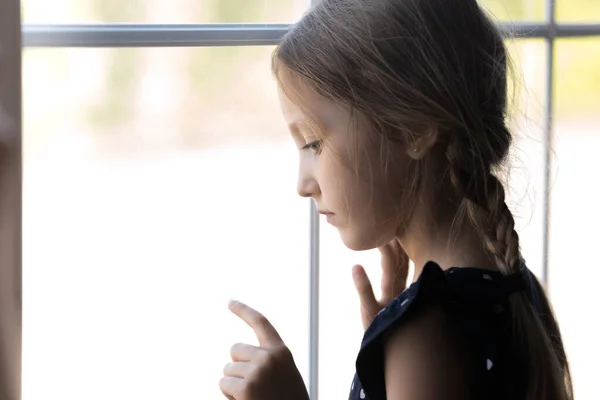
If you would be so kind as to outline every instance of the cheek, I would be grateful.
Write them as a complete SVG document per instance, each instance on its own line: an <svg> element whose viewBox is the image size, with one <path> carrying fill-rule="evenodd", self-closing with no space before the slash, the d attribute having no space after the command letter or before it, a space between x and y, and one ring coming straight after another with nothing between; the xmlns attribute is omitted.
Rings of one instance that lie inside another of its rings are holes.
<svg viewBox="0 0 600 400"><path fill-rule="evenodd" d="M406 173L406 164L387 162L371 152L364 152L353 157L347 152L335 153L325 149L319 158L318 165L315 172L322 194L328 205L342 207L352 219L356 219L360 214L380 224L383 220L398 219L399 211L406 208L402 204L407 182Z"/></svg>
<svg viewBox="0 0 600 400"><path fill-rule="evenodd" d="M349 168L341 164L334 159L320 160L319 173L320 184L324 201L327 206L332 208L341 217L337 226L340 232L341 238L345 245L352 250L366 250L375 248L391 241L397 235L400 219L402 218L398 202L399 194L392 182L382 182L375 184L366 179L359 177Z"/></svg>
<svg viewBox="0 0 600 400"><path fill-rule="evenodd" d="M346 210L352 213L357 209L362 213L375 217L382 213L388 214L397 208L401 192L401 185L396 174L390 174L382 169L380 160L374 160L363 157L354 160L354 162L342 158L336 154L325 152L320 156L315 173L320 185L323 196L328 200L344 204Z"/></svg>
<svg viewBox="0 0 600 400"><path fill-rule="evenodd" d="M361 182L359 189L364 199L372 205L375 215L388 214L392 213L400 207L401 200L405 187L405 183L403 180L401 171L386 166L379 160L375 160L375 162L367 167L362 169L363 173L359 181Z"/></svg>
<svg viewBox="0 0 600 400"><path fill-rule="evenodd" d="M396 233L400 225L408 218L410 213L405 198L406 182L403 182L399 174L374 169L373 174L378 177L371 182L365 182L357 187L355 196L358 200L357 208L359 209L357 217L365 228L368 226L375 237L384 237L391 240Z"/></svg>
<svg viewBox="0 0 600 400"><path fill-rule="evenodd" d="M354 201L349 209L348 217L345 225L341 227L340 232L342 238L347 247L353 250L367 250L375 248L388 243L395 238L399 227L397 210L386 200L384 201L376 194L369 196L367 191L362 191L361 197L357 192Z"/></svg>
<svg viewBox="0 0 600 400"><path fill-rule="evenodd" d="M320 187L322 195L328 204L332 202L337 204L330 204L331 207L338 206L342 203L344 198L348 196L348 189L347 185L348 179L348 171L342 166L337 158L330 154L322 153L315 168L315 175Z"/></svg>

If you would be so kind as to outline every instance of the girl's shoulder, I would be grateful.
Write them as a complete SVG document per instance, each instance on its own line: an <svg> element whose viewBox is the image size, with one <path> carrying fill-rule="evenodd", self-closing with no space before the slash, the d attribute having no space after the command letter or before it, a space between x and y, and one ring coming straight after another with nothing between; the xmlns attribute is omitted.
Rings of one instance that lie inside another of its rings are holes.
<svg viewBox="0 0 600 400"><path fill-rule="evenodd" d="M513 276L503 276L500 272L474 268L452 268L444 271L436 264L432 262L426 264L418 280L414 283L377 315L365 333L356 363L357 373L353 382L350 398L378 400L386 398L386 373L390 373L390 366L385 370L386 357L391 350L396 357L415 358L411 360L399 360L399 365L405 364L424 365L418 359L428 359L432 362L424 366L425 372L436 368L445 369L453 367L445 362L449 359L467 361L454 365L456 375L466 370L470 382L475 383L480 387L477 391L495 390L495 381L506 380L502 375L508 360L506 347L511 330L509 295L517 291L525 291L529 296L532 289L526 276L529 272L525 268ZM418 370L402 369L393 375L405 376L410 373L412 385L418 380ZM490 394L480 393L477 398L492 398ZM403 385L407 391L410 385ZM462 388L454 388L460 392Z"/></svg>

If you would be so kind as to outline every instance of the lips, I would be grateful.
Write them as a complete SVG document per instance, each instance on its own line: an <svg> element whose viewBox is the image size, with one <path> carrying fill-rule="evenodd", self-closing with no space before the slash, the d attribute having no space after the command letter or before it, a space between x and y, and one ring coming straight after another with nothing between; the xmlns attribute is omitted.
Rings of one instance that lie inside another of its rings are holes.
<svg viewBox="0 0 600 400"><path fill-rule="evenodd" d="M333 225L333 219L335 214L329 211L321 210L319 210L319 214L324 215L326 218L328 223Z"/></svg>

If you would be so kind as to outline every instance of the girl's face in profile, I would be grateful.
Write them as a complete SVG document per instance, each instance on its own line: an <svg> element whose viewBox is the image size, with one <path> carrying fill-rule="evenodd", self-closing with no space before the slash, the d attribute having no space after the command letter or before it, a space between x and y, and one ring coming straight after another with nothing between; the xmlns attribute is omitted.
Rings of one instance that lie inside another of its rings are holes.
<svg viewBox="0 0 600 400"><path fill-rule="evenodd" d="M367 124L360 122L356 123L350 112L324 98L308 87L303 87L301 92L304 110L293 102L279 87L279 97L282 113L299 152L299 171L297 189L300 196L313 198L320 213L327 216L328 222L337 228L345 245L352 250L365 250L378 247L389 242L397 236L400 225L407 216L400 204L405 179L404 174L409 157L402 148L392 149L368 129Z"/></svg>

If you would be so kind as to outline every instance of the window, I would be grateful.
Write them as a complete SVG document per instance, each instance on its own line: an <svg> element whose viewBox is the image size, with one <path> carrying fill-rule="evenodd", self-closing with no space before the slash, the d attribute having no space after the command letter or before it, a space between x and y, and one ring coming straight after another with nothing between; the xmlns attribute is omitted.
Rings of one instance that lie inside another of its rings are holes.
<svg viewBox="0 0 600 400"><path fill-rule="evenodd" d="M295 182L286 178L295 174L298 164L277 110L276 92L247 99L247 93L260 93L271 81L268 62L272 47L249 47L104 49L26 49L24 53L24 188L24 272L25 294L23 389L24 399L48 398L75 399L100 399L219 398L218 382L230 346L238 340L254 341L253 333L227 311L228 298L238 296L260 308L276 322L282 334L297 350L299 367L307 373L308 329L296 329L308 320L308 275L305 268L309 237L306 200L295 195ZM287 319L288 312L298 319Z"/></svg>
<svg viewBox="0 0 600 400"><path fill-rule="evenodd" d="M227 297L237 296L257 306L271 318L293 351L314 399L345 396L352 374L353 358L361 333L357 302L350 275L350 264L363 261L376 278L379 260L376 251L355 255L342 248L335 231L318 225L318 217L305 200L296 198L292 180L296 166L279 117L268 69L269 52L287 28L308 7L308 0L240 2L175 0L167 7L155 0L133 2L54 0L24 0L23 51L24 113L23 260L24 298L23 399L72 399L191 398L219 396L217 383L230 343L255 340L227 311ZM577 0L481 1L504 21L503 25L514 37L506 39L526 83L518 89L524 105L510 121L518 137L516 158L527 165L527 176L512 175L510 192L530 267L549 285L572 361L577 399L595 399L600 393L592 375L596 333L573 309L589 304L585 293L594 293L592 266L596 218L579 210L591 210L600 190L589 172L595 170L600 91L596 55L600 53L600 10L594 1ZM342 340L330 334L334 315L349 334ZM568 194L583 193L574 204Z"/></svg>
<svg viewBox="0 0 600 400"><path fill-rule="evenodd" d="M596 210L600 193L599 180L593 176L600 168L597 152L600 147L600 71L598 67L600 60L600 37L559 39L556 43L555 118L555 164L551 202L552 218L549 253L550 269L549 279L554 308L560 320L566 347L569 351L578 398L587 399L597 398L599 394L593 373L595 359L600 356L596 342L600 331L597 324L592 323L593 318L585 318L573 310L585 310L587 305L598 304L596 290L592 285L600 277L595 258L595 243L598 236L597 228L600 223L600 215ZM590 6L598 6L598 2L590 2ZM596 15L600 15L600 8L596 8Z"/></svg>

